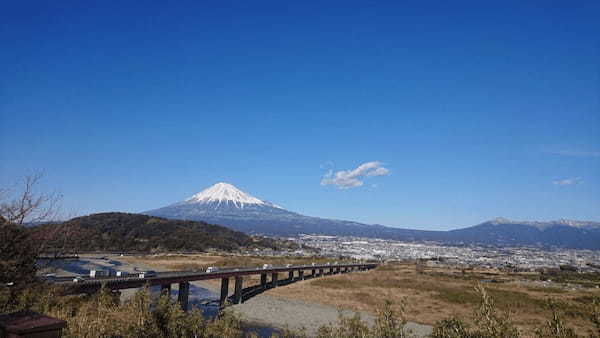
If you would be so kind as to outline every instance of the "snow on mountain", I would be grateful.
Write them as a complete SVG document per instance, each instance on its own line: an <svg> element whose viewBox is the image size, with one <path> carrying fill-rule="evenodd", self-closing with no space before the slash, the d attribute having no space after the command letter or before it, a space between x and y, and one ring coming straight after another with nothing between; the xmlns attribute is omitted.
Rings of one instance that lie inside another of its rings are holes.
<svg viewBox="0 0 600 338"><path fill-rule="evenodd" d="M564 219L554 220L545 222L539 221L520 221L512 220L505 218L499 217L486 222L487 224L496 225L518 225L531 226L543 230L554 227L559 226L565 226L577 228L600 228L600 222L585 221L581 221Z"/></svg>
<svg viewBox="0 0 600 338"><path fill-rule="evenodd" d="M244 206L249 204L258 205L265 205L273 207L280 208L274 204L261 200L242 191L228 183L220 182L192 196L183 202L188 204L201 203L215 203L218 205L231 203L231 204L240 208L244 208Z"/></svg>

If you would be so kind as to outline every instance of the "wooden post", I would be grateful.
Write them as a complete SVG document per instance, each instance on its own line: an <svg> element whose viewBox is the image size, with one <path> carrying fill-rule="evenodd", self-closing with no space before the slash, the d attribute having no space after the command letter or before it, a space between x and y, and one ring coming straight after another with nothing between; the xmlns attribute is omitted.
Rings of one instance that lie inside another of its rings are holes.
<svg viewBox="0 0 600 338"><path fill-rule="evenodd" d="M261 284L262 288L266 289L267 285L267 275L268 274L265 273L261 274Z"/></svg>
<svg viewBox="0 0 600 338"><path fill-rule="evenodd" d="M183 283L179 283L178 300L180 304L183 311L187 312L189 295L190 283L188 282L181 282ZM170 293L170 289L169 287L169 291Z"/></svg>
<svg viewBox="0 0 600 338"><path fill-rule="evenodd" d="M221 285L221 291L219 304L221 308L224 307L225 303L227 299L229 288L229 278L222 278Z"/></svg>
<svg viewBox="0 0 600 338"><path fill-rule="evenodd" d="M272 274L272 287L277 287L278 283L278 273L274 272Z"/></svg>
<svg viewBox="0 0 600 338"><path fill-rule="evenodd" d="M241 276L236 276L235 279L235 284L234 299L234 303L236 304L240 304L242 300L243 281L243 277Z"/></svg>

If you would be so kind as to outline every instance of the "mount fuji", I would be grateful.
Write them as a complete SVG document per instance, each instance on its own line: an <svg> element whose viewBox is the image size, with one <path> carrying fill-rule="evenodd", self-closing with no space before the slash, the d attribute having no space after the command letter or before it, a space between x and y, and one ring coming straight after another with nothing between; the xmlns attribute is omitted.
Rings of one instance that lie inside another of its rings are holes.
<svg viewBox="0 0 600 338"><path fill-rule="evenodd" d="M499 218L466 228L447 231L430 231L396 228L379 225L369 225L356 222L305 216L285 209L270 202L259 199L248 194L227 183L218 183L183 201L161 208L144 212L148 215L174 219L201 221L221 225L250 234L285 236L292 236L300 234L312 234L365 237L411 241L432 241L456 245L479 244L497 246L524 246L553 247L600 250L600 222L593 222L562 220L543 222L514 221L503 218Z"/></svg>
<svg viewBox="0 0 600 338"><path fill-rule="evenodd" d="M288 236L302 233L307 234L320 234L365 236L372 231L386 228L382 226L368 225L349 221L335 220L306 216L286 210L270 202L261 200L242 191L231 184L220 182L194 195L183 201L161 208L144 212L144 214L166 218L202 221L227 226L233 229L251 234L258 234Z"/></svg>

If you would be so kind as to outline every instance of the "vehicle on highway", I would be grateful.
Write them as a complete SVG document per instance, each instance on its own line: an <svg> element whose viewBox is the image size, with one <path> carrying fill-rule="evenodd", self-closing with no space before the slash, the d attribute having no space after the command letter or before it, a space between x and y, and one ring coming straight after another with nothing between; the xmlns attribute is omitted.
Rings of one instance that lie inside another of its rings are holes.
<svg viewBox="0 0 600 338"><path fill-rule="evenodd" d="M156 272L152 270L148 270L150 271L145 271L139 272L138 277L141 278L145 278L154 277L156 276Z"/></svg>
<svg viewBox="0 0 600 338"><path fill-rule="evenodd" d="M74 283L83 282L85 279L79 276L78 276L74 278L73 277L73 281Z"/></svg>
<svg viewBox="0 0 600 338"><path fill-rule="evenodd" d="M108 271L98 270L90 270L89 275L91 278L95 278L99 277L108 276Z"/></svg>
<svg viewBox="0 0 600 338"><path fill-rule="evenodd" d="M219 271L219 268L217 267L208 267L206 270L207 273L210 273Z"/></svg>
<svg viewBox="0 0 600 338"><path fill-rule="evenodd" d="M48 273L46 274L41 278L48 281L52 281L56 280L57 277L56 276L54 273Z"/></svg>
<svg viewBox="0 0 600 338"><path fill-rule="evenodd" d="M262 270L263 269L269 269L273 267L273 265L271 264L263 264Z"/></svg>
<svg viewBox="0 0 600 338"><path fill-rule="evenodd" d="M311 266L316 266L316 264L317 263L313 262L312 261Z"/></svg>
<svg viewBox="0 0 600 338"><path fill-rule="evenodd" d="M287 266L288 268L292 266L292 264L286 264L286 268Z"/></svg>
<svg viewBox="0 0 600 338"><path fill-rule="evenodd" d="M116 277L125 277L129 274L127 272L123 271L116 271L115 274Z"/></svg>

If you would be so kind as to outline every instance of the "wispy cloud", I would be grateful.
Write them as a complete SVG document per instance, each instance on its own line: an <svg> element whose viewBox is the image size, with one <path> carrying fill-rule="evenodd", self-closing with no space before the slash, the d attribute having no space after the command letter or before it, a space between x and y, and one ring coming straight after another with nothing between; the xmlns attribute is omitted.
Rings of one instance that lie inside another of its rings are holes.
<svg viewBox="0 0 600 338"><path fill-rule="evenodd" d="M551 151L550 153L557 155L575 157L600 157L600 151L589 151L569 150L559 150L557 151Z"/></svg>
<svg viewBox="0 0 600 338"><path fill-rule="evenodd" d="M321 181L321 185L334 185L341 189L345 189L362 186L364 184L363 180L367 177L380 176L388 175L390 171L387 168L383 167L381 162L377 161L364 163L352 170L342 170L334 173L333 170L329 170L324 176Z"/></svg>
<svg viewBox="0 0 600 338"><path fill-rule="evenodd" d="M579 177L573 177L571 178L567 178L553 181L554 186L555 185L564 186L569 185L578 184L583 182L581 178Z"/></svg>

